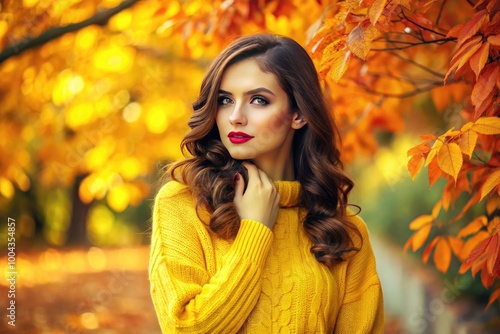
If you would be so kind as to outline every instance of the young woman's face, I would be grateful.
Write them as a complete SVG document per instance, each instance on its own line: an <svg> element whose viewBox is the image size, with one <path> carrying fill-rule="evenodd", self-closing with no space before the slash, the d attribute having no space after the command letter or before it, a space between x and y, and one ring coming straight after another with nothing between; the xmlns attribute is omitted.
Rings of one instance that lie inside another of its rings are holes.
<svg viewBox="0 0 500 334"><path fill-rule="evenodd" d="M261 71L256 61L252 59L247 59L234 64L227 68L224 73L221 82L218 100L218 110L216 120L222 142L234 159L243 160L253 160L257 165L265 160L278 162L283 159L289 159L294 130L292 126L292 121L295 115L289 109L287 93L280 86L274 74Z"/></svg>

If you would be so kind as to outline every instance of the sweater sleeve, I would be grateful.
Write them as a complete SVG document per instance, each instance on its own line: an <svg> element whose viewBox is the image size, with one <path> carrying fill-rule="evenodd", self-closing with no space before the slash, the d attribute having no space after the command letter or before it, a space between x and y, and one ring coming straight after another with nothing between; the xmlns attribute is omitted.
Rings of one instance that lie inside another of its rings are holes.
<svg viewBox="0 0 500 334"><path fill-rule="evenodd" d="M361 334L368 333L373 334L384 332L384 316L383 297L380 283L376 269L375 259L368 233L365 223L358 217L356 216L351 219L360 232L363 239L361 249L348 262L346 272L346 288L343 302L339 311L335 329L335 333L344 333ZM360 240L355 236L353 239L358 242Z"/></svg>
<svg viewBox="0 0 500 334"><path fill-rule="evenodd" d="M238 234L225 257L219 270L211 275L207 267L203 245L211 242L208 234L199 233L199 222L190 196L174 196L171 185L167 184L156 197L153 212L153 224L149 270L151 296L163 333L235 333L243 324L255 305L260 294L261 272L270 247L273 235L267 227L257 222L249 220L242 220Z"/></svg>

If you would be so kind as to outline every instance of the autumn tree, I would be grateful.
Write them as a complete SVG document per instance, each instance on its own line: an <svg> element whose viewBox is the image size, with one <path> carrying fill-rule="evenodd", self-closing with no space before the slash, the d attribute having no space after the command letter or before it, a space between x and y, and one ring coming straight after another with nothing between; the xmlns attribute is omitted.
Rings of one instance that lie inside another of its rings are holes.
<svg viewBox="0 0 500 334"><path fill-rule="evenodd" d="M11 199L15 188L28 192L35 174L39 173L41 187L47 187L58 182L70 186L78 176L82 176L78 189L79 199L86 203L106 198L110 207L118 211L147 197L148 190L141 177L151 172L157 159L176 159L178 141L186 127L179 125L190 112L186 102L194 96L196 83L206 62L232 40L241 35L259 31L270 31L291 36L304 45L311 54L325 87L330 93L336 118L343 135L343 158L347 163L359 154L374 154L379 146L375 132L400 133L407 129L407 119L417 112L415 105L423 95L431 96L436 111L441 113L448 129L421 135L422 143L408 150L408 169L413 178L426 167L431 187L440 178L447 180L441 199L430 213L418 217L408 225L415 232L406 243L405 250L423 250L423 262L433 259L438 271L447 272L453 255L463 264L458 274L481 272L481 283L489 289L500 275L499 207L500 203L499 110L500 4L493 0L332 0L284 1L280 0L148 1L48 1L41 4L26 0L17 8L12 1L3 7L0 28L2 46L0 76L2 127L9 138L22 134L14 146L3 141L0 152L10 162L0 164L0 194ZM131 5L110 17L48 40L36 49L18 50L27 36L41 36L55 28L83 22L123 4ZM469 200L453 219L443 222L441 214L454 208L454 202L465 193ZM469 222L463 218L469 209L486 202L484 214ZM182 96L172 89L172 82L189 92ZM31 26L21 19L27 15L37 19L37 24ZM498 287L492 294L488 306L500 296ZM155 65L156 78L144 79Z"/></svg>

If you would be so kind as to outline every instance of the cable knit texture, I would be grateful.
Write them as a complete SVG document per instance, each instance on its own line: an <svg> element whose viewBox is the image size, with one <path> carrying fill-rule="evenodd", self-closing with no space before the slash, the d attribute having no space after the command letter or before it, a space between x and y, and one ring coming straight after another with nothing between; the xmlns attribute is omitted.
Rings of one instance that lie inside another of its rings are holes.
<svg viewBox="0 0 500 334"><path fill-rule="evenodd" d="M276 223L272 231L258 222L243 219L235 240L221 240L202 221L208 222L208 212L202 212L197 216L195 209L196 200L185 186L172 180L162 188L156 197L153 212L153 227L149 268L151 295L163 333L340 333L383 333L383 299L372 250L365 224L357 215L350 218L360 231L363 237L362 250L348 260L329 269L318 262L310 251L311 244L300 223L307 212L298 206L300 187L299 181L279 181L274 182L280 194L280 207ZM361 247L360 239L353 233L354 242Z"/></svg>

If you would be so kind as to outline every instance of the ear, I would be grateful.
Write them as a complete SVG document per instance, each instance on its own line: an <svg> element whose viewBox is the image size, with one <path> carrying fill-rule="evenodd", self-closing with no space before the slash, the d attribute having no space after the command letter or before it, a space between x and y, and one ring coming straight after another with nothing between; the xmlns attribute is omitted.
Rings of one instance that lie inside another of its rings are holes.
<svg viewBox="0 0 500 334"><path fill-rule="evenodd" d="M294 112L293 114L291 126L292 128L297 130L301 128L307 124L307 121L303 118L304 117L297 112Z"/></svg>

